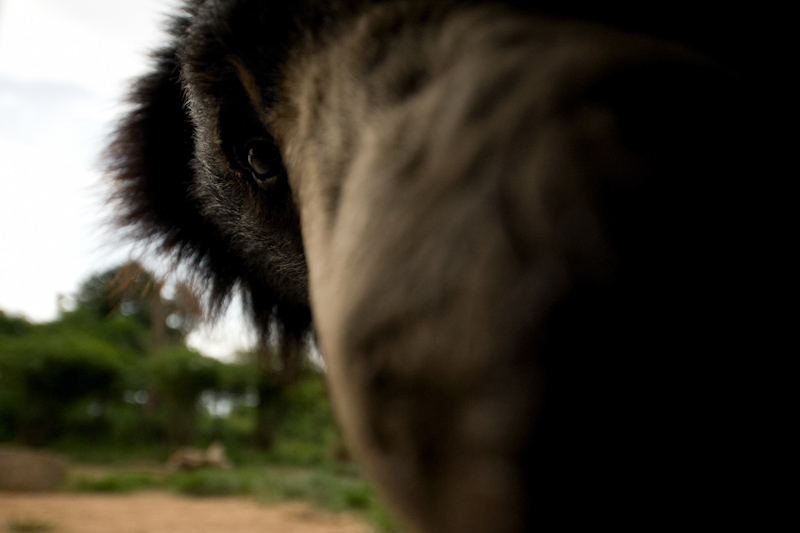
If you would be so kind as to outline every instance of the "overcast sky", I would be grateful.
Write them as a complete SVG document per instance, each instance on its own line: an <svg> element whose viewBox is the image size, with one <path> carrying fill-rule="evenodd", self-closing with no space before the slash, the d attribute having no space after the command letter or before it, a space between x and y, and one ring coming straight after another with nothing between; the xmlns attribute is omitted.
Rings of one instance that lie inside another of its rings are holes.
<svg viewBox="0 0 800 533"><path fill-rule="evenodd" d="M127 260L131 250L114 245L103 224L108 214L104 207L98 158L112 124L124 109L120 104L129 81L147 70L147 52L163 43L163 21L179 2L175 0L0 0L0 199L0 309L39 321L52 320L56 315L58 294L74 294L80 281L97 272ZM206 328L191 337L189 342L210 355L223 356L248 344L251 338L235 317L229 317L224 325L215 329Z"/></svg>

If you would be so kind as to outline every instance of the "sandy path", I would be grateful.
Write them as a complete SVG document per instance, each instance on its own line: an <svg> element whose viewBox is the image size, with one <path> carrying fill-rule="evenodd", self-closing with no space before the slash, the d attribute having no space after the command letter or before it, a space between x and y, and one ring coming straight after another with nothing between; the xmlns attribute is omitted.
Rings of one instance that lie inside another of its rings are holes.
<svg viewBox="0 0 800 533"><path fill-rule="evenodd" d="M267 506L242 498L216 498L206 499L190 498L157 492L127 495L61 494L18 494L0 493L0 531L8 531L9 520L46 522L54 526L51 533L314 533L369 533L371 529L350 516L327 514L300 503L287 503Z"/></svg>

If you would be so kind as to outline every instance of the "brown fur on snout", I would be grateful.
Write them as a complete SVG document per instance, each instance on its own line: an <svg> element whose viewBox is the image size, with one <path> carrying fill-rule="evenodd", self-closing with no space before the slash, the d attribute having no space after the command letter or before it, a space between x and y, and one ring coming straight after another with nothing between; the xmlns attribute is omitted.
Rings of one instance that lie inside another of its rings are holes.
<svg viewBox="0 0 800 533"><path fill-rule="evenodd" d="M738 520L749 481L728 465L744 448L736 439L742 407L741 370L733 350L753 346L747 262L740 250L750 222L741 213L754 160L746 150L753 142L742 73L721 42L704 43L699 22L673 28L676 18L639 20L615 4L607 16L571 3L531 12L514 2L192 0L173 27L173 43L157 56L156 72L137 83L132 100L137 106L122 124L111 151L122 223L193 264L209 280L217 302L241 287L254 320L265 337L279 333L295 348L313 323L339 418L356 452L389 505L412 532L517 532L577 526L638 527L643 516L651 523ZM269 185L258 179L265 164L277 179ZM253 140L262 152L257 165L251 163Z"/></svg>
<svg viewBox="0 0 800 533"><path fill-rule="evenodd" d="M707 249L693 258L672 256L677 241L687 253L697 253L696 240L705 230L695 209L719 178L705 173L729 147L731 123L718 123L730 78L706 60L680 48L594 26L534 19L493 8L464 9L418 24L409 13L377 8L330 41L298 52L283 86L285 113L274 122L299 206L309 268L311 300L319 341L328 362L332 392L345 428L390 502L421 532L522 531L564 513L564 524L624 515L622 504L657 514L663 505L691 507L691 490L670 499L658 488L644 497L641 483L678 483L679 473L699 466L697 452L675 446L659 465L650 462L665 450L676 412L688 422L693 390L671 396L672 369L660 369L662 356L676 361L687 354L669 353L699 333L690 309L680 318L672 313L683 297L705 302L711 286L694 261L709 261ZM395 32L378 62L363 57L388 26ZM686 131L686 119L717 137ZM690 184L695 197L684 197L682 187ZM583 509L576 514L568 508L573 502ZM672 415L659 402L671 402Z"/></svg>

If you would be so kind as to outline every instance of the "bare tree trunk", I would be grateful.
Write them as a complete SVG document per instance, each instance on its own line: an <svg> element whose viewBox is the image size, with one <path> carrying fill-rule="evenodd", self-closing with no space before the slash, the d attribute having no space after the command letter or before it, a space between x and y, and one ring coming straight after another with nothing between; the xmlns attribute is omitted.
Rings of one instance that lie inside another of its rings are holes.
<svg viewBox="0 0 800 533"><path fill-rule="evenodd" d="M256 352L255 369L258 375L257 380L257 392L259 401L256 407L256 428L254 439L257 446L267 449L273 447L279 417L281 392L283 384L280 373L275 366L275 354L264 342L260 342Z"/></svg>
<svg viewBox="0 0 800 533"><path fill-rule="evenodd" d="M163 286L163 281L153 279L148 295L148 302L150 307L151 321L151 349L155 351L163 347L165 343L165 325L164 306L161 297L161 293Z"/></svg>

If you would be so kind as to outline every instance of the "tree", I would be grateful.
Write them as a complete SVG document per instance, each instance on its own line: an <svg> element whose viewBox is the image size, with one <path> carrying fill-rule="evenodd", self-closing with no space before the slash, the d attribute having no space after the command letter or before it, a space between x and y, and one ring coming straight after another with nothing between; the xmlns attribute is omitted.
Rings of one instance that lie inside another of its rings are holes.
<svg viewBox="0 0 800 533"><path fill-rule="evenodd" d="M253 350L237 353L238 361L251 367L255 373L254 380L258 402L256 406L256 424L254 440L257 445L263 448L270 448L274 443L277 429L286 414L285 403L286 395L290 393L291 389L302 377L307 359L304 345L293 345L282 349L262 338Z"/></svg>
<svg viewBox="0 0 800 533"><path fill-rule="evenodd" d="M140 325L140 331L149 330L149 342L138 347L140 352L156 351L169 344L183 344L185 337L196 327L203 317L202 307L196 294L187 283L178 283L174 285L171 298L165 295L166 282L145 269L139 262L132 261L92 276L81 285L77 293L75 309L64 313L62 318L107 324L120 316L127 317Z"/></svg>
<svg viewBox="0 0 800 533"><path fill-rule="evenodd" d="M121 372L121 362L113 346L104 341L82 331L65 332L45 326L33 326L28 335L0 339L0 388L3 392L0 403L1 418L11 426L17 440L27 444L43 444L58 436L64 430L66 414L72 405L81 400L92 398L102 402L116 389Z"/></svg>
<svg viewBox="0 0 800 533"><path fill-rule="evenodd" d="M22 317L10 315L6 314L3 310L0 310L0 336L21 336L26 334L30 331L32 324Z"/></svg>
<svg viewBox="0 0 800 533"><path fill-rule="evenodd" d="M181 445L190 444L193 440L196 423L198 401L203 391L217 388L220 382L220 362L204 356L184 346L173 345L162 349L151 360L150 369L155 380L156 388L167 412L167 435L172 444Z"/></svg>

